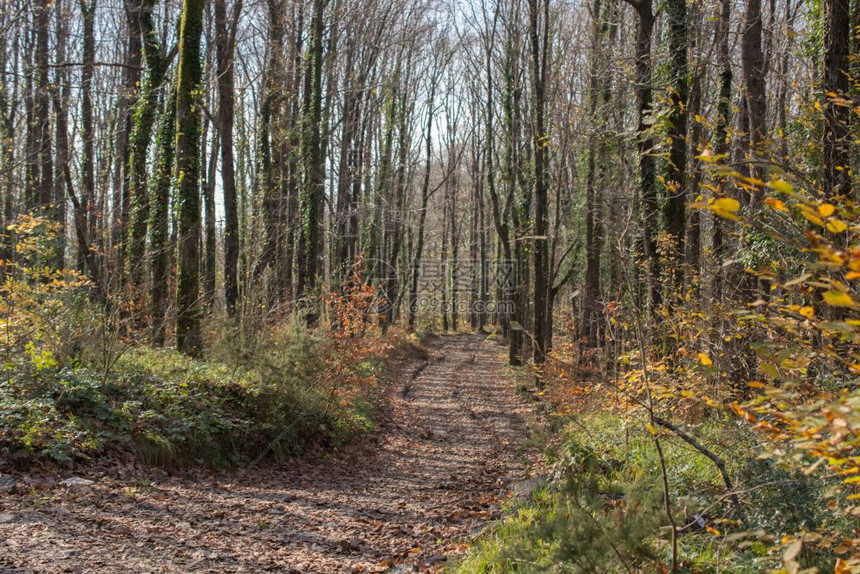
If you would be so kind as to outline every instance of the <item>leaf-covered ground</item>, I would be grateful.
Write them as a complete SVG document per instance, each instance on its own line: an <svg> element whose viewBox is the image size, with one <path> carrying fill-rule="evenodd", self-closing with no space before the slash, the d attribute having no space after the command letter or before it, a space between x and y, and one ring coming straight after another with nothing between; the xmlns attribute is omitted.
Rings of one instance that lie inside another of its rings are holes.
<svg viewBox="0 0 860 574"><path fill-rule="evenodd" d="M473 336L455 335L431 340L429 359L408 359L401 365L397 384L391 387L377 432L327 457L290 461L274 466L265 459L245 475L239 471L218 475L202 471L173 475L161 470L120 463L75 471L75 475L95 482L91 485L65 487L62 475L19 475L14 491L0 494L0 570L15 572L258 572L401 572L435 570L464 549L464 545L485 523L500 515L500 506L515 484L526 479L528 461L518 448L527 436L528 401L518 394L498 355L499 347Z"/></svg>

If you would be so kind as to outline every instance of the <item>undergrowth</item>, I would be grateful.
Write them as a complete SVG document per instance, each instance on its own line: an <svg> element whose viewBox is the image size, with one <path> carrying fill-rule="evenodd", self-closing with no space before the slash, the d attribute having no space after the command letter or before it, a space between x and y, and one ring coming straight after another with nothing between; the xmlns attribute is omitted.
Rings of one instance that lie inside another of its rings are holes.
<svg viewBox="0 0 860 574"><path fill-rule="evenodd" d="M148 463L163 465L197 464L223 466L242 463L262 451L270 442L281 436L272 451L274 456L293 455L312 445L332 446L372 427L375 382L385 374L385 361L373 356L342 367L346 370L333 381L329 372L336 346L324 336L296 332L271 341L251 352L224 345L216 346L209 357L193 360L173 350L140 347L127 350L106 374L87 366L62 366L39 359L9 369L0 384L0 459L15 463L42 457L65 463L92 459L111 452L131 451ZM345 394L340 385L348 377L369 384Z"/></svg>
<svg viewBox="0 0 860 574"><path fill-rule="evenodd" d="M128 329L134 322L124 301L107 301L97 295L87 280L75 271L54 269L57 226L40 217L23 216L8 229L16 242L14 259L0 261L0 435L0 464L21 465L40 460L67 463L87 461L110 454L132 453L150 464L229 466L245 462L263 452L275 457L295 454L311 446L333 446L371 428L379 379L387 374L384 357L402 337L393 331L383 335L375 318L375 290L365 287L356 275L351 287L330 296L329 324L310 331L301 320L278 318L265 323L213 317L209 322L206 352L194 360L173 350L149 347L141 333Z"/></svg>
<svg viewBox="0 0 860 574"><path fill-rule="evenodd" d="M462 573L545 572L595 573L662 572L671 554L666 534L668 523L663 506L659 464L647 428L596 412L568 418L561 433L563 440L550 457L554 469L553 480L524 502L512 501L504 517L484 534L466 556L451 570ZM729 502L722 495L719 473L707 459L680 440L666 440L665 449L674 504L675 521L679 526L680 572L751 572L778 571L784 558L778 544L781 537L802 530L812 530L832 516L827 512L828 488L835 486L826 477L791 471L765 460L731 460L729 470L738 478L745 508L753 509L745 527L734 518ZM706 425L699 429L710 445L731 442L731 449L760 449L756 436L744 428ZM833 572L827 551L805 547L798 559L803 568L818 567L820 572ZM843 530L851 531L849 522L842 525Z"/></svg>

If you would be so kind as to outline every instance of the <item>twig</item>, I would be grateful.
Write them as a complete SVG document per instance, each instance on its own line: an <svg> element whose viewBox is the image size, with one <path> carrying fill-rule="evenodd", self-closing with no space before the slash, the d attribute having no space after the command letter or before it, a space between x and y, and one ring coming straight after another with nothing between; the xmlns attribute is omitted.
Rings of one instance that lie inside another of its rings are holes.
<svg viewBox="0 0 860 574"><path fill-rule="evenodd" d="M698 451L712 461L719 471L723 479L725 485L729 492L729 496L735 508L738 518L747 526L748 524L733 486L732 482L726 470L724 461L718 456L698 442L698 441L678 427L666 420L655 416L653 422L671 431Z"/></svg>

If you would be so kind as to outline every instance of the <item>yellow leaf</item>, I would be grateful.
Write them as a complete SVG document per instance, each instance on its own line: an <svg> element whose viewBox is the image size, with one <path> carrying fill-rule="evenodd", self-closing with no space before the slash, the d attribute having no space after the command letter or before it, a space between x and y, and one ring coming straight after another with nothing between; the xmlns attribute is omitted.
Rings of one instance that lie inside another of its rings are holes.
<svg viewBox="0 0 860 574"><path fill-rule="evenodd" d="M815 211L805 206L801 206L800 212L805 218L816 225L823 226L825 222L817 216Z"/></svg>
<svg viewBox="0 0 860 574"><path fill-rule="evenodd" d="M829 305L836 307L854 307L855 304L851 296L846 293L839 291L827 291L823 293L823 300Z"/></svg>
<svg viewBox="0 0 860 574"><path fill-rule="evenodd" d="M714 208L715 210L733 213L737 212L740 208L740 203L736 200L732 198L719 198L714 203Z"/></svg>
<svg viewBox="0 0 860 574"><path fill-rule="evenodd" d="M833 233L840 233L844 232L847 228L847 224L839 219L834 219L829 221L826 226L829 231Z"/></svg>
<svg viewBox="0 0 860 574"><path fill-rule="evenodd" d="M860 278L860 272L853 271L848 273L847 273L845 277L848 280L853 280L859 278Z"/></svg>
<svg viewBox="0 0 860 574"><path fill-rule="evenodd" d="M705 366L710 366L713 364L712 361L708 355L703 353L698 353L698 358L700 363Z"/></svg>
<svg viewBox="0 0 860 574"><path fill-rule="evenodd" d="M820 215L824 217L828 217L834 213L835 209L834 205L828 204L823 204L818 207L818 211Z"/></svg>
<svg viewBox="0 0 860 574"><path fill-rule="evenodd" d="M776 179L769 182L769 187L774 190L781 193L788 195L793 195L794 191L792 186L789 182L780 179Z"/></svg>
<svg viewBox="0 0 860 574"><path fill-rule="evenodd" d="M709 526L706 526L706 531L711 534L715 536L720 536L721 532L718 530Z"/></svg>
<svg viewBox="0 0 860 574"><path fill-rule="evenodd" d="M814 310L812 307L806 306L807 307L803 307L799 310L799 314L806 318L810 320L814 318Z"/></svg>
<svg viewBox="0 0 860 574"><path fill-rule="evenodd" d="M646 427L652 435L656 435L658 431L656 427L655 427L649 423L648 423L645 425Z"/></svg>
<svg viewBox="0 0 860 574"><path fill-rule="evenodd" d="M747 386L754 388L765 388L766 386L765 384L759 381L752 381L748 383L747 382Z"/></svg>

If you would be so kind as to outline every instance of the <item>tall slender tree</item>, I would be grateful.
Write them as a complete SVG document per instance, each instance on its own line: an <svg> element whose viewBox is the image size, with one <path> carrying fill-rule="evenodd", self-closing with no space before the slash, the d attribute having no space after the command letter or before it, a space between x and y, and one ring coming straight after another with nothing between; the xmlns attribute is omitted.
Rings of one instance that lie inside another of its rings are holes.
<svg viewBox="0 0 860 574"><path fill-rule="evenodd" d="M87 242L89 250L91 241L95 240L94 228L96 223L95 210L95 143L93 104L93 82L95 70L95 20L97 0L79 0L83 24L83 34L81 80L81 139L82 143L81 174L81 211L75 210L74 218L81 220L75 224L83 226L89 238ZM78 268L83 270L87 254L78 251Z"/></svg>
<svg viewBox="0 0 860 574"><path fill-rule="evenodd" d="M52 6L51 0L40 0L34 4L34 24L36 35L36 47L35 56L36 72L35 101L33 121L36 129L36 145L39 174L35 197L36 201L35 206L39 208L46 209L50 206L54 198L54 181L53 148L51 133L50 102L50 92L51 88L49 76L50 55L49 51L50 33L50 25Z"/></svg>
<svg viewBox="0 0 860 574"><path fill-rule="evenodd" d="M237 193L234 160L234 55L239 19L243 4L242 0L234 0L232 15L228 22L226 0L216 0L214 9L216 22L219 129L221 157L221 176L225 216L224 229L224 287L226 308L230 316L234 314L239 297L238 268L240 245Z"/></svg>
<svg viewBox="0 0 860 574"><path fill-rule="evenodd" d="M145 253L150 204L148 174L148 153L156 118L156 113L161 89L170 62L161 45L159 32L154 23L153 16L156 0L141 0L138 6L138 23L142 36L142 43L146 70L138 99L132 114L132 125L129 137L129 183L131 207L131 216L128 251L128 268L131 282L138 291L146 276Z"/></svg>
<svg viewBox="0 0 860 574"><path fill-rule="evenodd" d="M312 294L316 286L320 270L320 260L323 239L320 226L323 215L325 158L323 152L323 84L325 12L329 0L313 0L313 9L310 32L311 36L309 62L305 77L304 96L305 100L303 118L304 125L302 146L304 150L303 158L305 170L304 186L302 197L301 248L303 263L299 277L298 291L301 296ZM316 322L317 310L310 310L308 317L311 323Z"/></svg>
<svg viewBox="0 0 860 574"><path fill-rule="evenodd" d="M668 131L669 147L666 184L666 199L664 203L664 215L666 230L673 240L673 255L680 262L684 252L687 193L686 171L687 167L687 143L686 139L687 127L688 81L688 37L687 8L685 0L667 0L665 6L668 30L669 69L670 83L668 91L669 95ZM680 287L684 268L679 264L675 264L673 272L673 287Z"/></svg>
<svg viewBox="0 0 860 574"><path fill-rule="evenodd" d="M767 109L765 80L766 78L765 61L762 45L762 34L763 30L761 8L761 0L747 0L742 25L742 41L741 50L742 68L746 106L746 114L750 149L749 153L753 156L759 156L768 154L765 148Z"/></svg>
<svg viewBox="0 0 860 574"><path fill-rule="evenodd" d="M850 9L848 0L827 0L823 2L824 12L824 55L822 77L824 120L823 143L823 176L824 192L827 197L852 198L852 138L850 134L851 106L847 102L851 74L849 58L850 50Z"/></svg>
<svg viewBox="0 0 860 574"><path fill-rule="evenodd" d="M627 0L635 9L637 16L637 31L635 49L635 92L637 103L637 142L639 173L639 191L642 208L642 235L643 255L647 263L646 275L648 309L652 315L662 302L662 293L660 287L660 260L657 248L657 237L659 233L659 201L656 176L657 170L653 130L652 55L652 40L655 17L652 0Z"/></svg>
<svg viewBox="0 0 860 574"><path fill-rule="evenodd" d="M204 0L183 0L181 21L179 33L179 64L177 76L176 105L176 161L178 204L178 248L176 332L177 350L195 356L201 349L201 332L200 279L199 272L201 221L200 198L200 147L201 109L200 92L202 80L201 46Z"/></svg>
<svg viewBox="0 0 860 574"><path fill-rule="evenodd" d="M546 123L546 116L550 38L550 16L549 1L529 0L529 30L532 66L533 135L535 228L534 251L534 335L535 339L533 352L535 365L544 363L551 342L550 295L551 286L549 239L549 158L550 138Z"/></svg>

